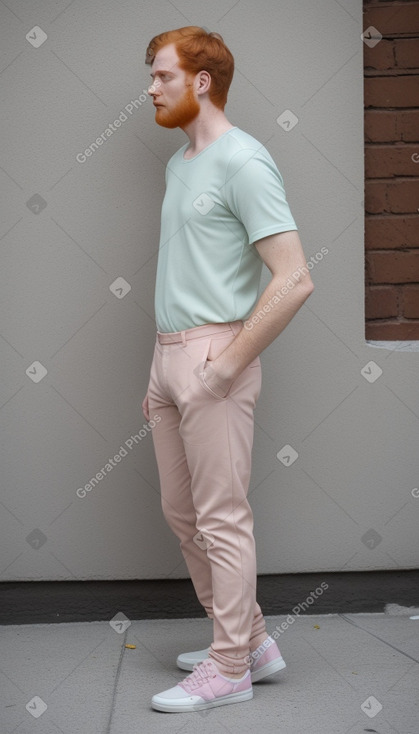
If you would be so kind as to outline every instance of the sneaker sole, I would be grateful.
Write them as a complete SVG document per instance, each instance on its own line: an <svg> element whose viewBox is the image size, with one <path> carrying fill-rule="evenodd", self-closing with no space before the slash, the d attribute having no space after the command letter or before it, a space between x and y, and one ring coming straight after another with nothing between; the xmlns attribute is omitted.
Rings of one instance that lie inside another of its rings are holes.
<svg viewBox="0 0 419 734"><path fill-rule="evenodd" d="M192 704L182 704L176 705L172 703L160 703L152 701L152 708L158 711L176 713L176 712L183 713L181 712L199 711L224 705L237 703L248 700L253 699L253 691L251 688L250 690L230 695L205 702Z"/></svg>

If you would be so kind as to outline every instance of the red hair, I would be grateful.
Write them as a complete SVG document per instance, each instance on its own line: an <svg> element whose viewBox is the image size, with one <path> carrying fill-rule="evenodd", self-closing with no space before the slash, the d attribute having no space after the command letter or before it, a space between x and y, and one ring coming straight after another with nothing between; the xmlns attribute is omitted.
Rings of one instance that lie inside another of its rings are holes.
<svg viewBox="0 0 419 734"><path fill-rule="evenodd" d="M158 51L167 44L174 43L179 59L179 67L188 73L195 75L204 69L211 75L211 84L209 90L209 98L216 107L223 110L227 101L227 96L234 72L234 59L220 34L213 32L208 32L203 28L196 26L188 26L161 33L152 38L147 49L145 63L151 65Z"/></svg>

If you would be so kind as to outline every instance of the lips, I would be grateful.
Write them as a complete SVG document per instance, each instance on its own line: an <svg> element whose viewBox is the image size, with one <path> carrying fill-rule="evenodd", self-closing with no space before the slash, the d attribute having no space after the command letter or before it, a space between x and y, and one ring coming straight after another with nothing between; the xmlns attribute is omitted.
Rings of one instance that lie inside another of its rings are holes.
<svg viewBox="0 0 419 734"><path fill-rule="evenodd" d="M164 105L153 103L154 106L157 107L163 106Z"/></svg>

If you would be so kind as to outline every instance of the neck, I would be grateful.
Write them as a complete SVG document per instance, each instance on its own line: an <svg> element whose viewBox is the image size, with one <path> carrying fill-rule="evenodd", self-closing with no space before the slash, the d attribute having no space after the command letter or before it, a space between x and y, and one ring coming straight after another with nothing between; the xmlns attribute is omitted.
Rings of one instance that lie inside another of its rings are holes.
<svg viewBox="0 0 419 734"><path fill-rule="evenodd" d="M202 109L194 120L182 128L189 138L190 144L187 150L191 153L197 153L216 139L224 132L234 127L229 121L222 110L215 111L215 107L213 112L204 114Z"/></svg>

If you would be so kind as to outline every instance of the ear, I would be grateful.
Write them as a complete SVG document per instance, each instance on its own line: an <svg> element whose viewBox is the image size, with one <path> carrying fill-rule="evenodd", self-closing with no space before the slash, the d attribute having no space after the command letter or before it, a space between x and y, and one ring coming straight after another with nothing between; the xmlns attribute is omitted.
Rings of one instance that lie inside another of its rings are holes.
<svg viewBox="0 0 419 734"><path fill-rule="evenodd" d="M198 94L202 94L209 91L211 83L211 75L205 70L203 70L198 73L197 78L197 85L196 89Z"/></svg>

